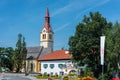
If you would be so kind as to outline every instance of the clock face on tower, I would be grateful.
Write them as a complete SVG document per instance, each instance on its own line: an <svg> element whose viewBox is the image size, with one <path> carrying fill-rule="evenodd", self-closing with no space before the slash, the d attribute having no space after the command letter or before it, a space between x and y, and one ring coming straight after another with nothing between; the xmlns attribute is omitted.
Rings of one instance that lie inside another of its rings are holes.
<svg viewBox="0 0 120 80"><path fill-rule="evenodd" d="M44 29L43 32L44 33L47 31Z"/></svg>

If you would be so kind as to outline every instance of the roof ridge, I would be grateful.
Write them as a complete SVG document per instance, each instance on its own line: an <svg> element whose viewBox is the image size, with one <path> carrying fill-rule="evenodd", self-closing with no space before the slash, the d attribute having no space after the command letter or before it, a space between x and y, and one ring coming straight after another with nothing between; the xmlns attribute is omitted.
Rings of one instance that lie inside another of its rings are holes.
<svg viewBox="0 0 120 80"><path fill-rule="evenodd" d="M41 49L38 55L37 60L41 54L44 47L41 46Z"/></svg>
<svg viewBox="0 0 120 80"><path fill-rule="evenodd" d="M67 54L64 52L69 50L57 50L53 52L45 55L39 58L38 60L51 60L55 59L53 60L64 59L71 59L72 57L72 55L71 54Z"/></svg>

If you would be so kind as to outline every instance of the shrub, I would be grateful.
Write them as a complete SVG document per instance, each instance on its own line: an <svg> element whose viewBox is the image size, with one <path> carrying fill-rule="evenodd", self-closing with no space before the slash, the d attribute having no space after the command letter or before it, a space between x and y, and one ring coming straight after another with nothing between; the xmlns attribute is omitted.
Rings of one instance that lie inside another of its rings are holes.
<svg viewBox="0 0 120 80"><path fill-rule="evenodd" d="M95 80L95 79L89 76L85 77L78 78L75 80Z"/></svg>
<svg viewBox="0 0 120 80"><path fill-rule="evenodd" d="M42 73L39 73L38 76L42 76Z"/></svg>
<svg viewBox="0 0 120 80"><path fill-rule="evenodd" d="M69 76L74 76L76 75L71 73L69 74L67 75Z"/></svg>
<svg viewBox="0 0 120 80"><path fill-rule="evenodd" d="M64 76L63 79L64 80L69 80L69 77L68 76Z"/></svg>
<svg viewBox="0 0 120 80"><path fill-rule="evenodd" d="M107 73L102 74L104 75L101 74L99 75L98 80L102 80L102 76L105 80L109 80L109 77Z"/></svg>
<svg viewBox="0 0 120 80"><path fill-rule="evenodd" d="M90 67L86 67L84 70L84 76L93 76L93 73L91 68Z"/></svg>

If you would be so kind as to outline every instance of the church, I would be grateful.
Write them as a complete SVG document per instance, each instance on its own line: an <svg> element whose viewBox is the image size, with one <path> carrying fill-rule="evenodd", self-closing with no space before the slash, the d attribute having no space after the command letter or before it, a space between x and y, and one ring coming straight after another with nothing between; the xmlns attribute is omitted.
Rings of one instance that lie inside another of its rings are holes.
<svg viewBox="0 0 120 80"><path fill-rule="evenodd" d="M73 66L74 67L70 61L71 61L72 55L69 54L69 51L65 50L59 50L53 51L54 37L54 33L50 24L50 17L48 8L47 7L45 17L45 21L41 31L40 32L40 46L31 47L27 47L27 56L26 67L27 71L31 72L32 73L41 73L45 74L43 73L56 74L54 73L61 74L68 73L72 68L73 70ZM67 65L68 67L66 67ZM69 66L68 65L69 63Z"/></svg>

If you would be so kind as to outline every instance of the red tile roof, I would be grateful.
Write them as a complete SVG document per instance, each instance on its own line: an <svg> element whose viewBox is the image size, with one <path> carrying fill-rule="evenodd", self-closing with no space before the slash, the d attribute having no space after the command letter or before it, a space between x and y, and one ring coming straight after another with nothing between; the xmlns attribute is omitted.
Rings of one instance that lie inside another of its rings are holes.
<svg viewBox="0 0 120 80"><path fill-rule="evenodd" d="M65 50L59 50L55 51L51 53L39 58L38 60L58 60L71 59L72 57L72 55L67 52L69 51Z"/></svg>
<svg viewBox="0 0 120 80"><path fill-rule="evenodd" d="M49 11L47 7L46 11L46 15L45 18L44 29L45 27L47 31L49 32L53 31L52 30L50 23L50 20Z"/></svg>

